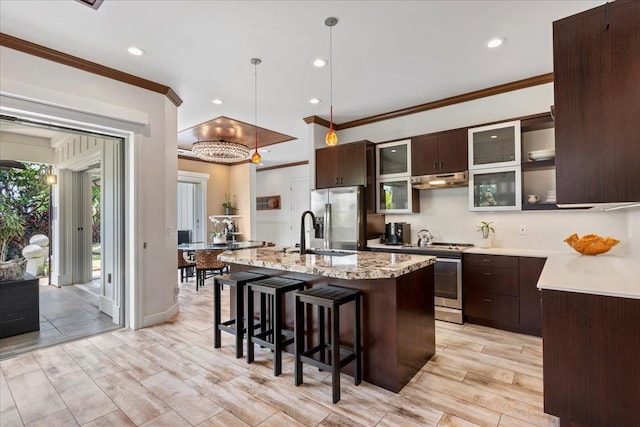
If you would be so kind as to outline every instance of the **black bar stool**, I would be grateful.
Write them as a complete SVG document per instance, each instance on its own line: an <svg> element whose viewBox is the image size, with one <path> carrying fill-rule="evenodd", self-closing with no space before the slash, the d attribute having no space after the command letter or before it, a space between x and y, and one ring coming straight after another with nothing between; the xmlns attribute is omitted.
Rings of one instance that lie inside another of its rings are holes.
<svg viewBox="0 0 640 427"><path fill-rule="evenodd" d="M361 292L334 286L322 285L295 293L295 386L300 385L303 381L303 362L313 365L323 370L330 370L332 374L332 385L333 403L337 403L340 399L340 369L355 359L354 384L358 386L361 382L362 371L361 352L361 322L360 318L361 304ZM353 301L355 305L353 349L342 348L339 344L340 330L340 319L339 310L340 306ZM318 345L309 349L305 349L304 327L305 323L305 304L317 305L319 314L319 341ZM324 315L325 307L331 311L331 325L328 343L325 336L326 323ZM330 353L329 363L325 363L326 353ZM319 353L320 361L313 357L315 353Z"/></svg>
<svg viewBox="0 0 640 427"><path fill-rule="evenodd" d="M244 313L244 293L245 285L252 281L265 278L266 276L261 274L246 272L235 272L230 274L219 276L214 278L214 348L220 348L221 344L221 330L235 336L236 354L236 358L241 358L243 355L243 341L245 328L251 328L252 322L245 322ZM222 322L221 319L221 290L223 285L227 285L236 289L235 312L235 318Z"/></svg>
<svg viewBox="0 0 640 427"><path fill-rule="evenodd" d="M247 327L247 362L251 364L254 360L254 342L272 350L274 354L274 376L280 376L282 369L282 349L294 341L293 332L283 328L284 322L282 317L284 306L283 298L286 293L296 290L301 290L305 288L305 282L293 279L278 277L272 277L247 283L247 315L248 323L253 322L253 292L259 292L261 297L260 322L260 333L254 334L253 328ZM268 313L265 308L264 299L266 295L271 301ZM269 317L269 324L267 330L267 313Z"/></svg>

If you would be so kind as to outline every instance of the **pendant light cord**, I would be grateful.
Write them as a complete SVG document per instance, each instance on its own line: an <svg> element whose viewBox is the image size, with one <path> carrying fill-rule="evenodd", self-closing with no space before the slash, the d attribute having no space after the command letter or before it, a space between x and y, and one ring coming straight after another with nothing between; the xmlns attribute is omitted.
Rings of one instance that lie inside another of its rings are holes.
<svg viewBox="0 0 640 427"><path fill-rule="evenodd" d="M329 61L330 65L330 119L331 129L333 129L333 83L332 81L333 73L332 42L332 34L333 26L330 26L330 57Z"/></svg>
<svg viewBox="0 0 640 427"><path fill-rule="evenodd" d="M257 153L258 147L258 138L257 134L258 134L257 126L258 110L257 104L258 100L257 96L258 92L257 88L258 84L257 73L257 67L258 63L257 60L254 64L254 94L255 104L254 117L255 129L254 127L255 135L255 149Z"/></svg>

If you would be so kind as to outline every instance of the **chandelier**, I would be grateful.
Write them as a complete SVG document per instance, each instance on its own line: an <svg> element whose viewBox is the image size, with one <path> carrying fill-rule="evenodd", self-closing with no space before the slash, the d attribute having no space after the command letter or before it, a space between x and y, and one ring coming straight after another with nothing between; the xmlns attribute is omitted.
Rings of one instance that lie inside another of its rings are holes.
<svg viewBox="0 0 640 427"><path fill-rule="evenodd" d="M210 140L199 141L193 144L192 148L192 152L199 158L206 161L221 163L233 163L245 160L248 158L250 149L247 146L239 143L227 141L222 139Z"/></svg>

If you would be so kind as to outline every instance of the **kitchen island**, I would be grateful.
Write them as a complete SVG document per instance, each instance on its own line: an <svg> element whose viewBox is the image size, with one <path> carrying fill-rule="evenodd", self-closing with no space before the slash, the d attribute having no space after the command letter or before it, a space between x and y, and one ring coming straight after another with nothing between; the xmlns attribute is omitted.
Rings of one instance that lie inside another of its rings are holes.
<svg viewBox="0 0 640 427"><path fill-rule="evenodd" d="M362 346L363 380L397 393L419 371L435 352L435 329L433 283L435 257L415 255L367 252L353 252L336 256L327 256L284 252L282 248L271 247L223 252L218 256L219 260L230 263L232 271L255 271L273 276L281 276L305 281L311 287L326 284L362 291ZM353 332L351 322L341 322L341 344L352 345ZM293 329L293 295L287 295L285 319L287 329ZM308 313L306 318L311 318L308 327L317 328L315 313ZM344 307L340 317L349 318L351 307ZM352 369L351 363L343 369L349 374Z"/></svg>

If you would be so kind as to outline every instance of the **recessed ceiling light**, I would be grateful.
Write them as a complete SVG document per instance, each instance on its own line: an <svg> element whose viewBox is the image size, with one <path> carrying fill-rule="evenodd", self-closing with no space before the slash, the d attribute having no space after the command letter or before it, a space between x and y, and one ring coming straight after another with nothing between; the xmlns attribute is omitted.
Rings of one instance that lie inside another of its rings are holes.
<svg viewBox="0 0 640 427"><path fill-rule="evenodd" d="M317 98L313 98L308 101L312 104L317 104L321 102L321 100Z"/></svg>
<svg viewBox="0 0 640 427"><path fill-rule="evenodd" d="M128 52L133 55L136 56L140 56L144 54L145 53L142 49L135 46L132 46L128 48Z"/></svg>
<svg viewBox="0 0 640 427"><path fill-rule="evenodd" d="M326 60L321 58L318 58L313 61L313 65L318 68L323 67L327 64L327 62Z"/></svg>
<svg viewBox="0 0 640 427"><path fill-rule="evenodd" d="M502 45L506 42L506 38L504 37L496 37L498 38L493 38L486 42L486 46L491 49L496 48Z"/></svg>
<svg viewBox="0 0 640 427"><path fill-rule="evenodd" d="M490 138L492 139L496 139L497 137L497 135L491 135Z"/></svg>
<svg viewBox="0 0 640 427"><path fill-rule="evenodd" d="M220 105L224 103L225 102L221 99L215 98L217 99L213 99L211 102L217 105Z"/></svg>

